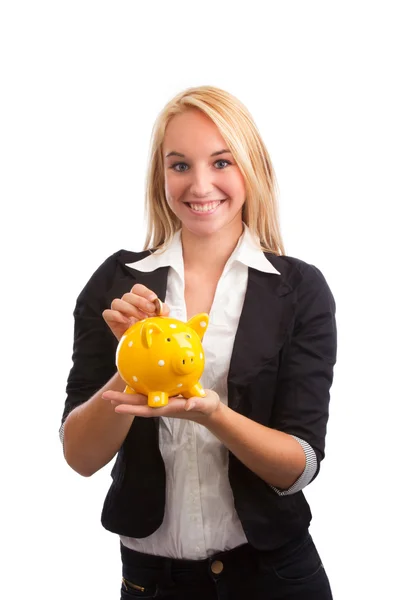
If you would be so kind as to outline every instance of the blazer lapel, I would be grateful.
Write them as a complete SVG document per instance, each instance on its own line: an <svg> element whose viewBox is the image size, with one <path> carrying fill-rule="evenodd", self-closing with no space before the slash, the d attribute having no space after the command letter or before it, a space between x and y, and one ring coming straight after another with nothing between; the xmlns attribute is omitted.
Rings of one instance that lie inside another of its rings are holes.
<svg viewBox="0 0 400 600"><path fill-rule="evenodd" d="M253 268L249 268L247 289L235 339L228 376L228 403L231 408L236 409L240 402L241 392L265 365L270 360L278 353L285 340L290 323L294 313L292 289L283 276L261 272ZM161 300L165 301L169 267L161 267L151 272L144 272L125 266L129 273L129 285L133 286L137 282L144 285L156 293ZM126 292L127 282L123 291Z"/></svg>
<svg viewBox="0 0 400 600"><path fill-rule="evenodd" d="M136 270L132 267L124 266L130 273L130 282L133 276L134 281L131 286L132 287L136 283L140 283L156 293L159 299L164 302L166 297L167 281L169 266L162 267L150 272L145 272ZM123 292L127 292L126 288Z"/></svg>
<svg viewBox="0 0 400 600"><path fill-rule="evenodd" d="M248 283L243 307L238 326L233 349L228 377L228 400L230 408L237 409L241 396L241 390L245 388L249 382L253 380L269 360L277 354L284 343L290 322L294 312L292 289L282 276L261 272L255 269L249 268Z"/></svg>

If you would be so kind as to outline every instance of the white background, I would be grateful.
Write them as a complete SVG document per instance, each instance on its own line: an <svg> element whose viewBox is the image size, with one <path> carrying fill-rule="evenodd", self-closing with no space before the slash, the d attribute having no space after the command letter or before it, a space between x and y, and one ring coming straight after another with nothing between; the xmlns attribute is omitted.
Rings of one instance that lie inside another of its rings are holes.
<svg viewBox="0 0 400 600"><path fill-rule="evenodd" d="M100 527L101 507L110 482L110 465L89 479L82 478L65 464L58 436L66 380L71 363L74 302L87 279L106 257L120 248L140 250L144 240L143 217L144 180L151 128L159 111L174 94L189 86L208 84L223 87L241 99L251 111L269 149L279 182L282 229L287 252L321 268L336 298L339 343L326 452L319 477L305 492L313 510L312 532L331 580L335 600L399 598L398 577L399 500L395 490L398 478L399 367L397 205L399 201L399 41L395 2L316 1L231 2L33 1L7 0L0 8L1 106L1 249L2 380L0 433L1 453L1 597L79 598L118 599L120 570L118 538Z"/></svg>

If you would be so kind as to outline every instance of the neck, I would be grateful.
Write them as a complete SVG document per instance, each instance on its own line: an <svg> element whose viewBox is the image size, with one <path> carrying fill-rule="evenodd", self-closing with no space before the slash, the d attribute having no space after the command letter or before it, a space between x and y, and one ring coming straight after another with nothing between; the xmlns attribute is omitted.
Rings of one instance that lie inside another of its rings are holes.
<svg viewBox="0 0 400 600"><path fill-rule="evenodd" d="M243 231L242 222L240 225L233 230L225 231L219 231L215 234L208 236L200 236L196 235L184 228L182 230L182 242L184 266L186 270L207 271L214 271L222 272L225 265L228 259L234 250Z"/></svg>

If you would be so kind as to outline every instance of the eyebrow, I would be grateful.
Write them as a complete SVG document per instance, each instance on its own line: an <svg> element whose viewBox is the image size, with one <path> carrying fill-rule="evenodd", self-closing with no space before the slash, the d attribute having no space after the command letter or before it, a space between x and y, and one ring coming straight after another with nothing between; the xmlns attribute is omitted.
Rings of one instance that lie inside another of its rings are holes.
<svg viewBox="0 0 400 600"><path fill-rule="evenodd" d="M231 153L229 149L222 149L211 154L210 156L217 156L226 153ZM185 155L181 153L175 152L177 151L173 151L169 153L168 153L165 158L171 157L172 156L176 156L180 157L185 158Z"/></svg>

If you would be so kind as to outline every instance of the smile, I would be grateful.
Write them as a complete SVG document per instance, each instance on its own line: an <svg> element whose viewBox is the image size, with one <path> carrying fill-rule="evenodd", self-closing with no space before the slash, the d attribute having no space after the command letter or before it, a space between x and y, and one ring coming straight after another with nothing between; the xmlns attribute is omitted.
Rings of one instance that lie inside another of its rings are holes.
<svg viewBox="0 0 400 600"><path fill-rule="evenodd" d="M204 203L187 203L191 210L197 213L211 213L215 211L219 206L221 204L226 201L225 200L226 199L215 201Z"/></svg>

